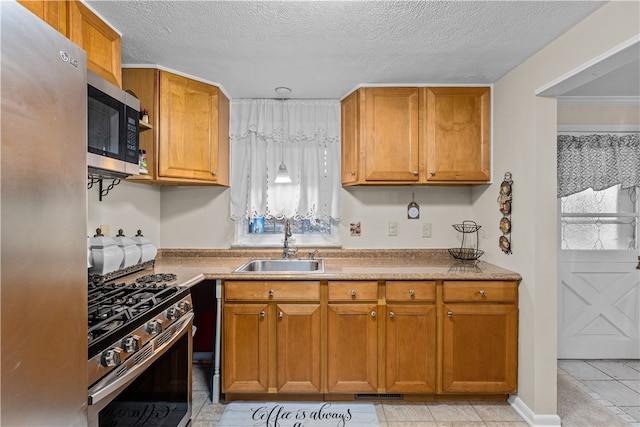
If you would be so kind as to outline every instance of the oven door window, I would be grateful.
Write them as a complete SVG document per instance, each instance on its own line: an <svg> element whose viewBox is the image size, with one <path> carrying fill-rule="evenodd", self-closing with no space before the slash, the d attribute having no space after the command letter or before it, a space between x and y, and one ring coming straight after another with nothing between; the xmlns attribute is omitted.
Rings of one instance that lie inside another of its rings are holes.
<svg viewBox="0 0 640 427"><path fill-rule="evenodd" d="M178 426L188 414L187 420L191 417L190 400L190 369L188 334L183 334L179 341L172 345L171 349L159 358L99 413L99 426Z"/></svg>
<svg viewBox="0 0 640 427"><path fill-rule="evenodd" d="M118 159L122 159L120 143L125 130L123 125L124 113L124 105L100 91L90 86L89 85L88 110L88 148L90 152L109 157Z"/></svg>

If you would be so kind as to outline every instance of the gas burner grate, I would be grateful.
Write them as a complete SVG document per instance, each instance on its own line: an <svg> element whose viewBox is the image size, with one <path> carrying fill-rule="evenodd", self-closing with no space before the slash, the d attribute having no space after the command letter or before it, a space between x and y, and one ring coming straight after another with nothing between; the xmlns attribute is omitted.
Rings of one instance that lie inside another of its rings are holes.
<svg viewBox="0 0 640 427"><path fill-rule="evenodd" d="M176 280L176 275L171 273L160 273L156 274L145 275L140 277L136 279L136 283L146 283L148 284L153 283L157 283Z"/></svg>

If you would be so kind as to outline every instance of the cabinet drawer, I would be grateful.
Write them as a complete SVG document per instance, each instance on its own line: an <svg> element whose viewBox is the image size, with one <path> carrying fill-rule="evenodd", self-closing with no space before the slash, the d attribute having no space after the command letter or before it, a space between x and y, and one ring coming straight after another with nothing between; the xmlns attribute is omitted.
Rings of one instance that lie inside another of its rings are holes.
<svg viewBox="0 0 640 427"><path fill-rule="evenodd" d="M329 301L362 301L366 300L373 301L377 300L377 289L378 283L375 281L363 281L359 282L353 281L348 281L344 282L328 282L328 297Z"/></svg>
<svg viewBox="0 0 640 427"><path fill-rule="evenodd" d="M473 302L516 302L518 293L517 282L504 281L445 281L443 285L443 300L446 302L462 301Z"/></svg>
<svg viewBox="0 0 640 427"><path fill-rule="evenodd" d="M310 301L320 301L320 284L316 281L293 281L281 282L259 281L234 281L232 282L225 282L225 301L268 301L272 300L276 301L297 301L301 300Z"/></svg>
<svg viewBox="0 0 640 427"><path fill-rule="evenodd" d="M435 301L435 281L386 281L386 301Z"/></svg>

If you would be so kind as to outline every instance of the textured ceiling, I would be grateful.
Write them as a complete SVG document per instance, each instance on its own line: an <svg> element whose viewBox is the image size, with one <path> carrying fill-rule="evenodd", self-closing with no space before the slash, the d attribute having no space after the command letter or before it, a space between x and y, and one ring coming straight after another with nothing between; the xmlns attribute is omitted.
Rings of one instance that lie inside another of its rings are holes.
<svg viewBox="0 0 640 427"><path fill-rule="evenodd" d="M360 84L486 84L494 82L583 19L605 3L592 1L219 1L103 1L85 0L88 5L122 33L122 64L155 64L218 84L233 98L274 98L274 87L285 86L292 88L291 98L340 98Z"/></svg>

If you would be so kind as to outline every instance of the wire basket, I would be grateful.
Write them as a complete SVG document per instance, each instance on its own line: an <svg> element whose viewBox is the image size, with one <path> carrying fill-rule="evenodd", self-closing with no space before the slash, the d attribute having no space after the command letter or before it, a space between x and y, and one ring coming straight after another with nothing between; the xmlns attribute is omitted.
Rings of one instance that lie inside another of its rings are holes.
<svg viewBox="0 0 640 427"><path fill-rule="evenodd" d="M447 250L455 259L462 260L476 260L485 253L481 250L470 248L451 248Z"/></svg>
<svg viewBox="0 0 640 427"><path fill-rule="evenodd" d="M477 232L481 227L481 226L472 221L463 221L463 223L461 224L453 224L452 227L456 230L463 233L470 233Z"/></svg>
<svg viewBox="0 0 640 427"><path fill-rule="evenodd" d="M457 231L462 233L462 242L460 248L452 248L448 249L449 253L456 259L465 261L476 260L485 253L478 249L478 230L482 227L475 222L470 220L466 220L459 224L453 224L452 227ZM472 233L475 234L475 245L469 242L469 239L474 239L470 236Z"/></svg>

